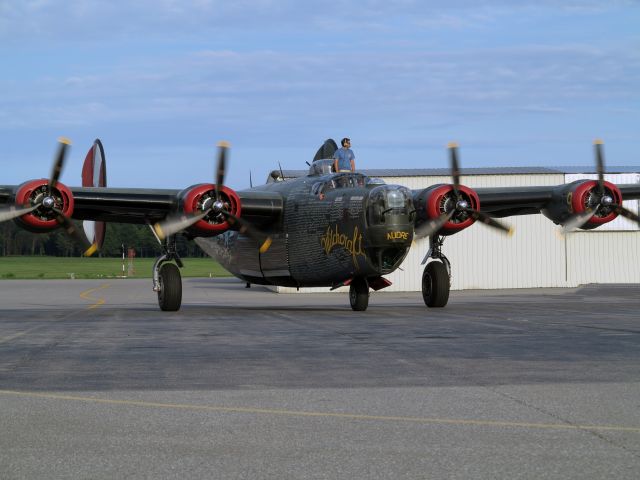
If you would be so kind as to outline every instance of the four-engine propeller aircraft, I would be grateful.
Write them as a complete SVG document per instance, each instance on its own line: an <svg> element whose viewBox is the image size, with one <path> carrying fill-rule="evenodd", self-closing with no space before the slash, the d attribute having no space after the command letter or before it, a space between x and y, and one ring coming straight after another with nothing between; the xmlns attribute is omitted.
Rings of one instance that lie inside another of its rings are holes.
<svg viewBox="0 0 640 480"><path fill-rule="evenodd" d="M61 227L77 242L85 246L87 255L94 253L104 242L106 222L149 224L163 246L164 253L156 260L153 269L153 287L162 310L174 311L180 309L182 294L180 268L182 263L175 250L175 235L181 233L192 239L232 274L249 283L295 287L348 287L352 310L367 309L370 289L379 290L391 284L383 277L399 267L416 237L429 237L430 245L422 278L422 295L428 307L444 307L449 299L451 264L441 250L445 237L459 232L478 221L506 233L511 230L495 219L509 216L541 213L566 230L595 228L621 215L640 224L640 217L622 206L623 199L640 199L640 185L616 185L604 180L604 165L601 141L594 142L598 178L555 186L472 189L461 184L456 144L449 144L452 183L435 185L419 190L411 190L357 173L332 173L331 158L337 147L333 140L327 140L318 150L307 176L284 181L275 171L267 184L236 192L224 184L228 144L219 144L216 182L193 185L183 190L107 188L105 154L100 140L96 140L86 156L82 173L82 187L69 187L59 182L69 141L61 139L50 178L29 181L17 186L0 186L0 222L13 219L20 226L33 232L45 232ZM84 220L85 235L74 226L72 219Z"/></svg>

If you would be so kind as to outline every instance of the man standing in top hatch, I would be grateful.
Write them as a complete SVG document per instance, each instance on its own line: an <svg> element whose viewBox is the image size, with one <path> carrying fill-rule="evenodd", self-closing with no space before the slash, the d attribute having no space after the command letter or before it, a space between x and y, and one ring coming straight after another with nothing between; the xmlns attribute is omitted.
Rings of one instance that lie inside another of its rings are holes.
<svg viewBox="0 0 640 480"><path fill-rule="evenodd" d="M355 156L351 148L351 143L349 138L344 138L340 141L342 146L340 149L336 150L333 156L334 160L333 167L335 172L351 172L355 171Z"/></svg>

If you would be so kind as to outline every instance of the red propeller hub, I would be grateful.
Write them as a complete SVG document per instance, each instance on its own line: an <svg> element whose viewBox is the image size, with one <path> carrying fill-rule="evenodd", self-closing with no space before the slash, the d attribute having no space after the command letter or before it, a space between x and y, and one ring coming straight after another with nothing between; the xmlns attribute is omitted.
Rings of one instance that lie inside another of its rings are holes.
<svg viewBox="0 0 640 480"><path fill-rule="evenodd" d="M74 208L74 200L71 190L59 181L49 194L48 191L48 179L40 179L26 182L19 187L15 196L15 203L16 207L21 208L44 203L41 207L16 219L16 222L20 224L25 229L36 232L45 232L53 230L60 226L56 219L57 214L52 210L54 208L60 211L69 218L72 216Z"/></svg>
<svg viewBox="0 0 640 480"><path fill-rule="evenodd" d="M202 212L216 203L217 199L216 192L216 186L213 184L202 184L189 188L183 196L182 207L185 214L198 213ZM215 235L228 230L231 226L227 216L219 214L214 207L212 212L189 228L190 231L195 232L199 235ZM219 199L222 205L222 209L232 214L238 218L241 214L241 204L240 199L235 191L225 186L221 186L219 194Z"/></svg>
<svg viewBox="0 0 640 480"><path fill-rule="evenodd" d="M453 185L445 184L436 187L430 191L425 204L425 213L430 220L436 219L455 208L457 202L465 202L468 208L475 210L480 210L480 202L477 193L473 190L463 185L458 186L459 198L457 200L454 190ZM442 235L449 235L454 234L472 225L476 220L470 215L463 212L452 215L451 219L445 223L438 233Z"/></svg>
<svg viewBox="0 0 640 480"><path fill-rule="evenodd" d="M577 214L584 212L589 208L593 208L599 201L598 182L594 180L584 182L579 185L570 196L570 204L572 209L572 213ZM618 215L614 210L606 207L606 205L602 205L586 224L581 228L588 227L595 227L609 222L615 219ZM612 203L622 205L622 194L618 187L612 183L604 181L604 195L612 198Z"/></svg>

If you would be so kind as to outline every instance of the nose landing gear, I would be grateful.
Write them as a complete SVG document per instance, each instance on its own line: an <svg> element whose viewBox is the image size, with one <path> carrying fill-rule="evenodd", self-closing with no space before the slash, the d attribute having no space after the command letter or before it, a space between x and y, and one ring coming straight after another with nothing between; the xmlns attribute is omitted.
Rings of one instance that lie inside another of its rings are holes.
<svg viewBox="0 0 640 480"><path fill-rule="evenodd" d="M355 311L364 311L368 308L369 294L369 286L366 278L356 277L350 284L349 297L351 308Z"/></svg>

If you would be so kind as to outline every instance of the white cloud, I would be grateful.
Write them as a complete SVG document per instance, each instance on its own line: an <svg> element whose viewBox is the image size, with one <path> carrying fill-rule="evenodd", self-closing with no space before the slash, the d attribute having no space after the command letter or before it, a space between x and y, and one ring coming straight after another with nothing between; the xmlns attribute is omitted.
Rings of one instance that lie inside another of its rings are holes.
<svg viewBox="0 0 640 480"><path fill-rule="evenodd" d="M7 96L0 106L17 124L46 125L77 123L94 124L120 122L124 125L149 119L154 122L228 122L247 126L259 124L266 118L301 119L310 123L321 123L337 113L344 119L384 117L389 119L442 117L444 111L451 118L472 114L489 116L515 110L554 113L567 112L569 102L603 102L637 98L637 86L640 82L640 59L623 51L607 51L580 45L559 47L531 46L449 52L335 53L313 54L256 50L249 52L227 50L205 50L122 65L101 66L101 73L92 72L81 75L48 76L11 84L0 82Z"/></svg>

